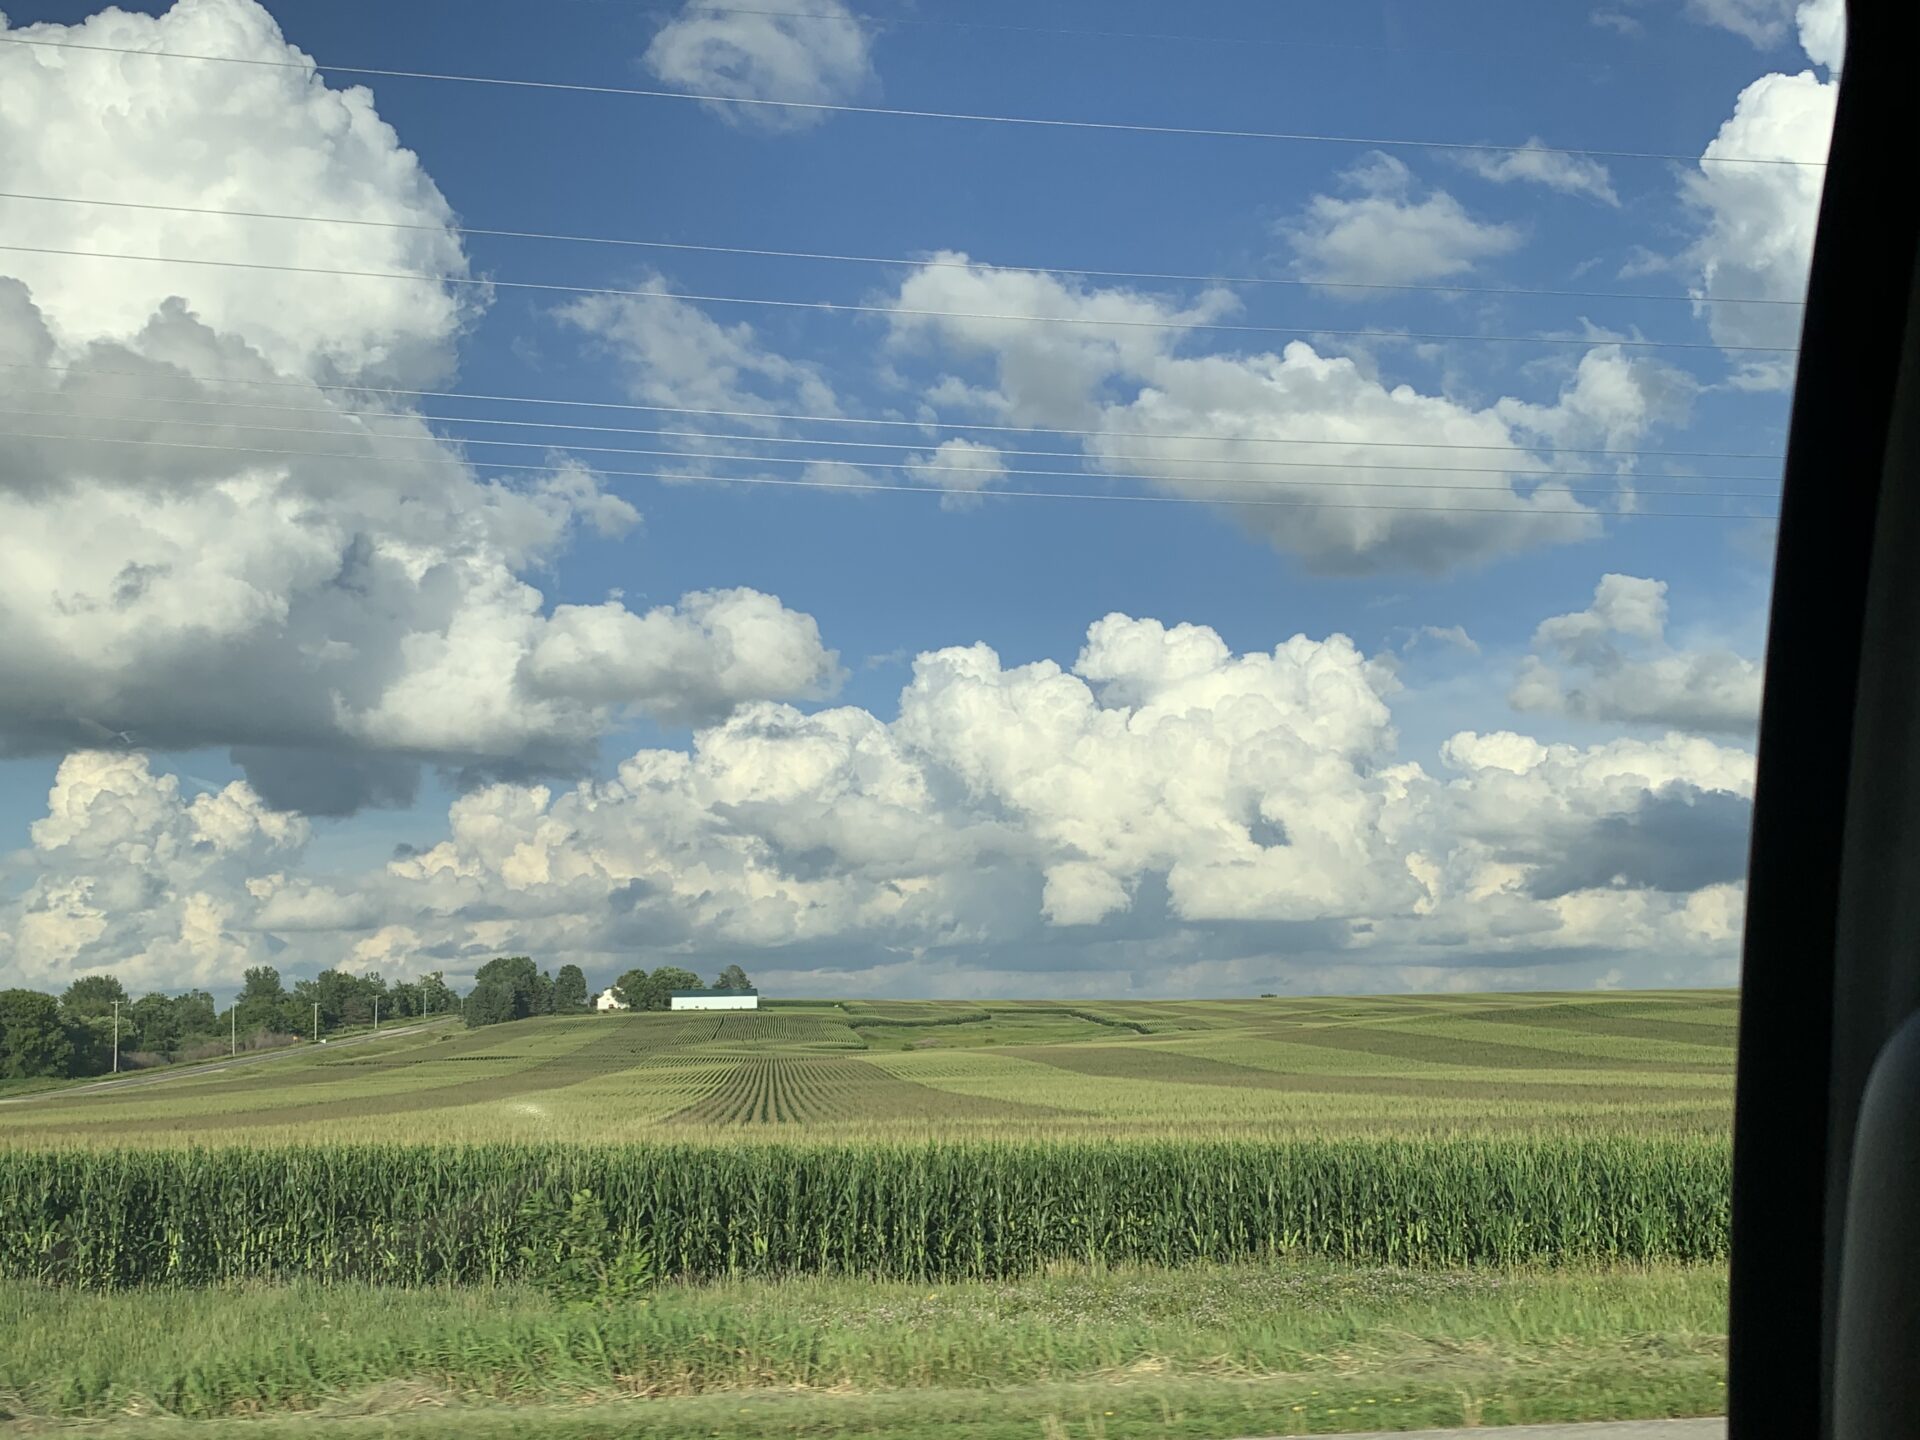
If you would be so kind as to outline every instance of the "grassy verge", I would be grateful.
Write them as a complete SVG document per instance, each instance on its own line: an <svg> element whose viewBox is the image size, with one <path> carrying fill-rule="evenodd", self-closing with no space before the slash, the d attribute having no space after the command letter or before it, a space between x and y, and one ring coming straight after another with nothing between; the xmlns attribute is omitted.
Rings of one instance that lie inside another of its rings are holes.
<svg viewBox="0 0 1920 1440"><path fill-rule="evenodd" d="M305 1285L93 1294L0 1285L0 1406L20 1433L77 1425L119 1435L226 1433L225 1417L249 1417L235 1434L422 1435L967 1437L1207 1437L1711 1413L1719 1408L1724 1360L1725 1274L1709 1267L1654 1267L1601 1271L1428 1271L1293 1264L1055 1273L1017 1281L918 1285L813 1279L667 1287L640 1305L569 1309L521 1287L427 1291Z"/></svg>

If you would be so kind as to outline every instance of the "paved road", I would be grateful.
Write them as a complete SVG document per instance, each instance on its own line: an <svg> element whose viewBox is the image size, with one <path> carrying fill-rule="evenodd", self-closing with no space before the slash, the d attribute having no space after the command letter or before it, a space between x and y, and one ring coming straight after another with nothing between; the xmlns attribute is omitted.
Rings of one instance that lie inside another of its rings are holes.
<svg viewBox="0 0 1920 1440"><path fill-rule="evenodd" d="M1719 1417L1698 1419L1630 1421L1507 1427L1387 1432L1345 1435L1340 1440L1726 1440L1726 1419Z"/></svg>
<svg viewBox="0 0 1920 1440"><path fill-rule="evenodd" d="M206 1063L144 1070L76 1086L59 1087L22 1096L0 1098L0 1105L28 1104L96 1093L218 1073L224 1070L279 1060L295 1055L311 1053L311 1045L295 1045L280 1049L248 1052ZM430 1027L423 1024L347 1037L328 1042L329 1050L417 1034Z"/></svg>

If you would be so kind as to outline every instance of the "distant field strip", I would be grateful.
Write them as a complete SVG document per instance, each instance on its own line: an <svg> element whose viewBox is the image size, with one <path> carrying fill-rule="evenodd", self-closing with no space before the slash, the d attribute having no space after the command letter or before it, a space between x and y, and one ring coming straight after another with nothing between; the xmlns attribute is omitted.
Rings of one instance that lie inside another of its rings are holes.
<svg viewBox="0 0 1920 1440"><path fill-rule="evenodd" d="M1436 1073L1426 1077L1377 1075L1291 1074L1242 1066L1175 1051L1088 1047L1031 1047L1019 1057L1085 1075L1144 1081L1334 1095L1371 1095L1424 1099L1449 1098L1580 1104L1622 1099L1619 1086L1602 1083L1574 1084L1502 1079L1476 1079ZM1644 1085L1631 1090L1632 1101L1650 1104L1699 1102L1701 1089Z"/></svg>
<svg viewBox="0 0 1920 1440"><path fill-rule="evenodd" d="M971 1097L916 1084L858 1059L769 1057L736 1062L710 1094L671 1117L680 1124L710 1126L825 1123L885 1119L1040 1119L1052 1112L1044 1105Z"/></svg>
<svg viewBox="0 0 1920 1440"><path fill-rule="evenodd" d="M720 1045L764 1046L775 1045L830 1049L864 1049L866 1044L841 1016L773 1012L721 1015L713 1040Z"/></svg>
<svg viewBox="0 0 1920 1440"><path fill-rule="evenodd" d="M1275 1036L1291 1043L1359 1051L1388 1058L1459 1067L1527 1070L1549 1068L1644 1070L1650 1068L1647 1060L1594 1054L1549 1043L1530 1045L1450 1035L1411 1027L1402 1028L1371 1024L1292 1026ZM1678 1070L1707 1062L1676 1058L1666 1063ZM1729 1050L1714 1061L1731 1068L1733 1055Z"/></svg>

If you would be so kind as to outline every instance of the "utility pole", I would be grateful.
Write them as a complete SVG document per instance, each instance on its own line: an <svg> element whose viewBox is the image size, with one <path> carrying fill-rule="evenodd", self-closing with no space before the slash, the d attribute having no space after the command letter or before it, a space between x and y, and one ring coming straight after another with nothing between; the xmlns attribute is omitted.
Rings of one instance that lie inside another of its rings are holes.
<svg viewBox="0 0 1920 1440"><path fill-rule="evenodd" d="M373 999L373 1029L377 1035L379 1027L378 996Z"/></svg>
<svg viewBox="0 0 1920 1440"><path fill-rule="evenodd" d="M313 1002L313 1039L314 1043L318 1043L318 1002Z"/></svg>
<svg viewBox="0 0 1920 1440"><path fill-rule="evenodd" d="M118 1057L119 1041L119 1013L120 1003L117 999L112 1002L113 1006L113 1055L112 1070L116 1075L119 1071Z"/></svg>
<svg viewBox="0 0 1920 1440"><path fill-rule="evenodd" d="M237 1057L237 1000L230 1008L230 1057Z"/></svg>

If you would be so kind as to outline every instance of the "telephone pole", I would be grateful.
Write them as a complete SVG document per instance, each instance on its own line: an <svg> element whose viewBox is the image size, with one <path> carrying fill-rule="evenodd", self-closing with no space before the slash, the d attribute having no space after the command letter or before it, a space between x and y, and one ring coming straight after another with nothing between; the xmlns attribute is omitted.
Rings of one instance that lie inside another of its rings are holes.
<svg viewBox="0 0 1920 1440"><path fill-rule="evenodd" d="M113 1073L117 1074L119 1070L118 1058L119 1042L119 1013L120 1003L117 999L112 1002L113 1008L113 1058L112 1065Z"/></svg>
<svg viewBox="0 0 1920 1440"><path fill-rule="evenodd" d="M314 1043L318 1043L318 1003L314 1001L313 1008L313 1039Z"/></svg>
<svg viewBox="0 0 1920 1440"><path fill-rule="evenodd" d="M377 996L373 1001L373 1029L377 1035L379 1027L379 1014L378 1010L379 1002Z"/></svg>
<svg viewBox="0 0 1920 1440"><path fill-rule="evenodd" d="M237 1056L237 1000L230 1008L230 1058Z"/></svg>

